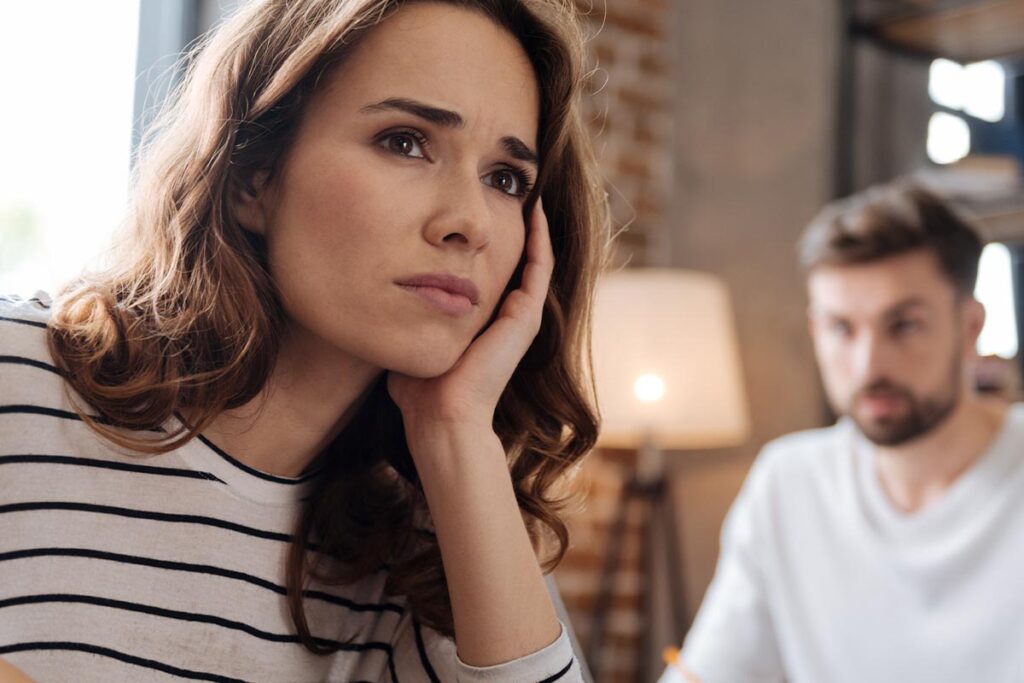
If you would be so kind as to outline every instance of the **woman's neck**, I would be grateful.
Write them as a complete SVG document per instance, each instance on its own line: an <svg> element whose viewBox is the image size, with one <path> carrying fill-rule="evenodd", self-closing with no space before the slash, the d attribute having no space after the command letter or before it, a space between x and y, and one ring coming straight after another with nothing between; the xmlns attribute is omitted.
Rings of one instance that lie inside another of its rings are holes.
<svg viewBox="0 0 1024 683"><path fill-rule="evenodd" d="M294 327L284 337L272 375L261 393L246 405L223 412L203 432L204 436L237 459L258 470L278 476L295 477L302 473L321 450L341 432L381 371L337 350L322 339L301 328Z"/></svg>

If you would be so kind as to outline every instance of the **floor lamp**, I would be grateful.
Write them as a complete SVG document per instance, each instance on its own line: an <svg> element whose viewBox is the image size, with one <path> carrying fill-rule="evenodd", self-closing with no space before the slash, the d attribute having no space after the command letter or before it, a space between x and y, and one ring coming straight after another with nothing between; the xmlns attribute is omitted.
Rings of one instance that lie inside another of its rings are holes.
<svg viewBox="0 0 1024 683"><path fill-rule="evenodd" d="M742 382L736 336L727 291L722 281L708 274L675 269L627 269L603 275L598 285L594 321L594 372L602 418L601 447L638 449L637 465L622 490L607 545L587 653L596 680L600 681L601 655L625 536L628 507L637 500L647 514L641 545L646 582L642 642L638 665L642 683L652 680L652 632L656 606L651 577L665 576L671 640L657 645L679 644L688 627L681 536L665 469L665 451L736 446L745 440L750 428Z"/></svg>

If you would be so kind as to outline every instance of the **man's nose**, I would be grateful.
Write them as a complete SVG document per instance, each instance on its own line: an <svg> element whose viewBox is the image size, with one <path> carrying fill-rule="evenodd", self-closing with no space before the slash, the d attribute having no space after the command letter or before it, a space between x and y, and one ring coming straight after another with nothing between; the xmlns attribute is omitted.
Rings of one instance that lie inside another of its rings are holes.
<svg viewBox="0 0 1024 683"><path fill-rule="evenodd" d="M866 331L861 334L856 342L854 369L861 383L868 383L880 377L884 377L888 375L892 361L891 350L887 341L882 335L872 331Z"/></svg>

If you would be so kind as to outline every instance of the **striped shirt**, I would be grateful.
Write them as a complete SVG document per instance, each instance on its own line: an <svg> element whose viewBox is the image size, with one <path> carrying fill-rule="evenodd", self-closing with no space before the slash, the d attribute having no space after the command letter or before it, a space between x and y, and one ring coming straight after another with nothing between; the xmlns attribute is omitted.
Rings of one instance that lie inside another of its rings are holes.
<svg viewBox="0 0 1024 683"><path fill-rule="evenodd" d="M45 343L49 299L42 292L34 299L0 298L0 656L39 681L164 681L186 679L212 681L580 681L580 668L566 626L555 643L522 658L491 667L471 667L458 660L453 641L416 622L403 597L385 594L385 569L344 587L308 583L304 603L311 631L320 642L340 648L333 654L320 657L308 651L297 638L285 597L285 561L293 527L311 480L273 476L244 465L201 437L169 453L143 457L101 439L78 418L68 397L85 406L55 368Z"/></svg>

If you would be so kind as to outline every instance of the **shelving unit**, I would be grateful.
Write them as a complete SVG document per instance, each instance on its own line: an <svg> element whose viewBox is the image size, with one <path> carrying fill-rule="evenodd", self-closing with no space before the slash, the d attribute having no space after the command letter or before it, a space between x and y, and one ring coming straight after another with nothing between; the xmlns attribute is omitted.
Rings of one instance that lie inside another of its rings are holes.
<svg viewBox="0 0 1024 683"><path fill-rule="evenodd" d="M853 115L858 79L854 50L858 44L869 42L902 59L928 61L941 57L962 63L999 59L1011 64L1024 64L1024 0L840 0L843 42L839 55L839 72L837 98L836 158L834 194L842 197L853 191L853 162L856 151ZM1016 154L1024 166L1024 157L1019 150L1008 149L1007 153Z"/></svg>
<svg viewBox="0 0 1024 683"><path fill-rule="evenodd" d="M1024 54L1024 0L860 0L854 3L853 27L856 32L894 49L931 58L945 57L958 62L967 63Z"/></svg>
<svg viewBox="0 0 1024 683"><path fill-rule="evenodd" d="M1012 67L1009 75L1017 80L1015 97L1018 103L1024 102L1024 76L1024 0L840 0L843 42L840 48L835 183L835 194L842 197L853 191L853 164L855 152L853 110L858 76L854 51L859 42L868 41L902 58L929 61L942 57L963 64L996 59ZM1024 340L1024 182L1014 176L1011 158L1016 157L1018 166L1024 166L1024 149L1018 142L1005 150L1007 157L977 157L950 169L936 169L933 180L948 190L943 192L964 215L969 215L987 239L1007 243L1012 253L1016 295L1018 337ZM1024 352L1017 357L1024 377Z"/></svg>

